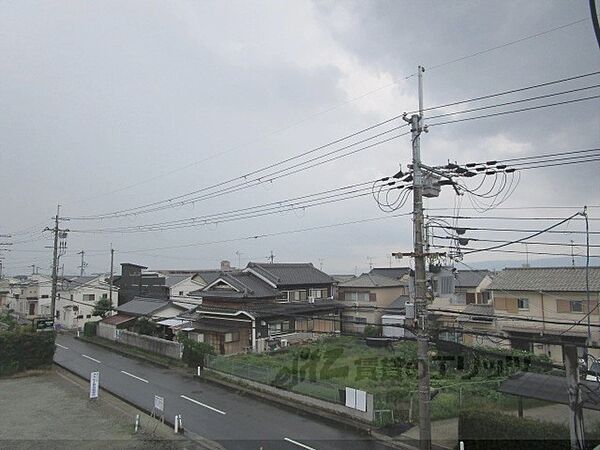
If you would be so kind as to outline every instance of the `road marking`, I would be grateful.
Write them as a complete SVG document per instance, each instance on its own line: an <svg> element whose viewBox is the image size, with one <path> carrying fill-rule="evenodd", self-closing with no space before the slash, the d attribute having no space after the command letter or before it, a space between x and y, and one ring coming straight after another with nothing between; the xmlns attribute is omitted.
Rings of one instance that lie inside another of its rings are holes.
<svg viewBox="0 0 600 450"><path fill-rule="evenodd" d="M214 411L223 415L227 414L223 411L222 411L193 399L184 395L180 395L180 397L199 405Z"/></svg>
<svg viewBox="0 0 600 450"><path fill-rule="evenodd" d="M122 373L131 377L139 380L146 383L149 383L148 380L144 379L132 374L125 371L121 370L121 374Z"/></svg>
<svg viewBox="0 0 600 450"><path fill-rule="evenodd" d="M69 349L69 348L60 344L56 343L57 346L60 347L64 349Z"/></svg>
<svg viewBox="0 0 600 450"><path fill-rule="evenodd" d="M101 363L102 362L98 360L87 355L83 354L82 355L83 357L93 361L97 363Z"/></svg>
<svg viewBox="0 0 600 450"><path fill-rule="evenodd" d="M289 442L306 449L309 450L317 450L312 447L306 445L299 442L286 437L286 438L283 439L288 442Z"/></svg>

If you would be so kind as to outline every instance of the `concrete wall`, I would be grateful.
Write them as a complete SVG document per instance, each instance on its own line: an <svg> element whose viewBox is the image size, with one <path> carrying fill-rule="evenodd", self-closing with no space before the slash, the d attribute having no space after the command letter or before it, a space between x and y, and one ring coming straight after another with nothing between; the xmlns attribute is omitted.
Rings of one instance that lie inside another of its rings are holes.
<svg viewBox="0 0 600 450"><path fill-rule="evenodd" d="M99 337L103 337L101 338L112 340L114 341L116 338L116 326L100 322L99 322L97 327L96 334Z"/></svg>
<svg viewBox="0 0 600 450"><path fill-rule="evenodd" d="M124 330L119 330L116 334L116 341L128 345L139 348L146 351L176 359L181 359L182 344L175 342L150 336L140 335L139 334Z"/></svg>
<svg viewBox="0 0 600 450"><path fill-rule="evenodd" d="M212 369L204 369L215 372L224 378L235 383L243 383L258 390L276 395L285 399L311 406L331 412L343 415L366 422L374 422L374 408L373 395L367 393L367 411L363 412L355 409L349 408L344 405L333 403L299 394L235 376Z"/></svg>

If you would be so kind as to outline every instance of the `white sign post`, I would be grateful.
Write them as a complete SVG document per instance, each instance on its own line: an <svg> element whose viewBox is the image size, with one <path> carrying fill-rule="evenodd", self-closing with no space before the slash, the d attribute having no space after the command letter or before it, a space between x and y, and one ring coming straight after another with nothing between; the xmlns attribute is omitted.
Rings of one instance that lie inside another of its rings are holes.
<svg viewBox="0 0 600 450"><path fill-rule="evenodd" d="M90 375L90 392L89 397L90 399L94 399L98 398L99 388L99 372L95 371L97 372L92 372Z"/></svg>
<svg viewBox="0 0 600 450"><path fill-rule="evenodd" d="M157 417L159 414L156 412L159 411L163 424L164 422L164 397L162 397L155 395L154 398L154 404L152 412L152 417Z"/></svg>

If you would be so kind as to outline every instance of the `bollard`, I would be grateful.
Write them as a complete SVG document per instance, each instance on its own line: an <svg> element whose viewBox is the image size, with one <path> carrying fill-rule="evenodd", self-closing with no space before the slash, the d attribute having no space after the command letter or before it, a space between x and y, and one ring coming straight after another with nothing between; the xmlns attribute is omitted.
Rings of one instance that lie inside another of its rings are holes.
<svg viewBox="0 0 600 450"><path fill-rule="evenodd" d="M201 367L199 366L197 366L197 375L200 376L201 376Z"/></svg>
<svg viewBox="0 0 600 450"><path fill-rule="evenodd" d="M179 430L179 420L178 415L175 415L174 424L174 430L175 434L178 434Z"/></svg>
<svg viewBox="0 0 600 450"><path fill-rule="evenodd" d="M139 427L140 415L138 414L136 414L135 421L135 425L134 430L137 434Z"/></svg>
<svg viewBox="0 0 600 450"><path fill-rule="evenodd" d="M465 450L464 443L463 441L460 441L460 450Z"/></svg>
<svg viewBox="0 0 600 450"><path fill-rule="evenodd" d="M182 422L182 417L180 413L179 415L179 431L182 435L184 432L184 430Z"/></svg>

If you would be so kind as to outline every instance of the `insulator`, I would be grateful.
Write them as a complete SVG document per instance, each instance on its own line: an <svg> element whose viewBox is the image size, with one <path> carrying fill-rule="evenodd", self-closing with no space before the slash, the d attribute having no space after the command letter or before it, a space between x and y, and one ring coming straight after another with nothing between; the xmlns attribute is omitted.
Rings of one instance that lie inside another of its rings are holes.
<svg viewBox="0 0 600 450"><path fill-rule="evenodd" d="M489 170L485 172L486 175L490 175L498 173L494 170Z"/></svg>
<svg viewBox="0 0 600 450"><path fill-rule="evenodd" d="M497 161L487 161L486 164L487 165L489 166L497 164Z"/></svg>

